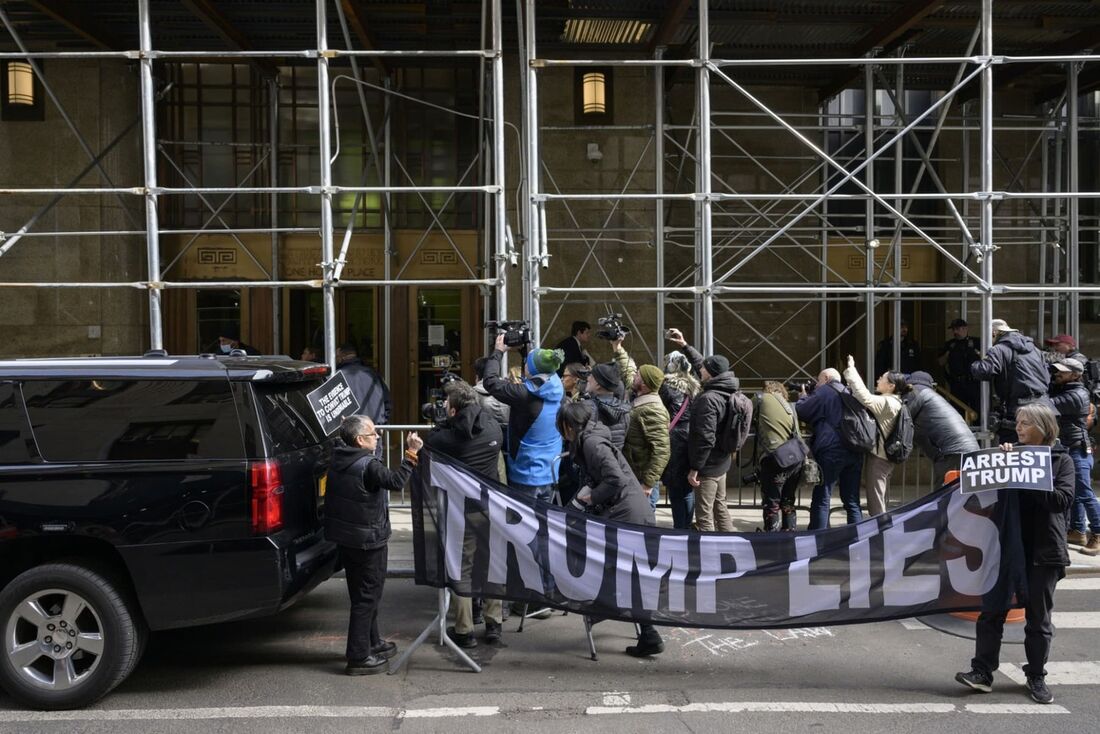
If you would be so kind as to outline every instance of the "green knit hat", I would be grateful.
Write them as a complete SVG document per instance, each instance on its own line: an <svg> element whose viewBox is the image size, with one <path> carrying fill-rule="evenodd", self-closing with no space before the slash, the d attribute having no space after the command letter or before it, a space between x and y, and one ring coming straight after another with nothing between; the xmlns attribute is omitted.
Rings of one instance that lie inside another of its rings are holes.
<svg viewBox="0 0 1100 734"><path fill-rule="evenodd" d="M639 374L641 380L651 392L656 393L660 388L665 378L664 372L659 368L650 364L644 364L639 369Z"/></svg>
<svg viewBox="0 0 1100 734"><path fill-rule="evenodd" d="M564 360L564 352L560 349L535 349L528 353L526 363L529 374L544 374L557 372Z"/></svg>

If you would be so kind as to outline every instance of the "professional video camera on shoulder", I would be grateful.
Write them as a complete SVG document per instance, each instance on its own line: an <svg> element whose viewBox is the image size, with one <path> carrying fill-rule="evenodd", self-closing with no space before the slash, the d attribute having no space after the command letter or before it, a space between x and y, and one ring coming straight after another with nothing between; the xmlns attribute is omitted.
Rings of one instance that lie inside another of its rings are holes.
<svg viewBox="0 0 1100 734"><path fill-rule="evenodd" d="M430 401L421 405L421 414L424 419L434 425L440 425L448 420L447 402L445 389L448 384L463 379L458 375L445 368L440 378L440 387L430 389L429 394Z"/></svg>
<svg viewBox="0 0 1100 734"><path fill-rule="evenodd" d="M791 401L796 401L803 391L807 394L813 393L817 386L816 380L807 379L801 380L788 381L783 383L788 391L788 399Z"/></svg>
<svg viewBox="0 0 1100 734"><path fill-rule="evenodd" d="M621 323L622 318L622 314L616 313L604 317L598 318L597 321L599 327L596 332L597 336L608 341L614 341L624 338L631 330Z"/></svg>
<svg viewBox="0 0 1100 734"><path fill-rule="evenodd" d="M524 320L509 320L507 321L487 321L485 325L492 333L497 334L503 333L505 347L525 347L531 343L530 325Z"/></svg>

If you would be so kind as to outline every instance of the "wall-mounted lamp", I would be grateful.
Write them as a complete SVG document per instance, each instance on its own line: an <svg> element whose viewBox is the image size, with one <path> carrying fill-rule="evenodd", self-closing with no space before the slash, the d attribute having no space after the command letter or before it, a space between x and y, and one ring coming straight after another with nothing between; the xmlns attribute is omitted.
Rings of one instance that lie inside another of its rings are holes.
<svg viewBox="0 0 1100 734"><path fill-rule="evenodd" d="M40 84L30 63L26 61L16 60L6 60L0 78L0 118L6 121L27 120L44 120L44 109Z"/></svg>
<svg viewBox="0 0 1100 734"><path fill-rule="evenodd" d="M575 123L583 125L612 125L613 103L612 71L610 67L578 67L575 71Z"/></svg>

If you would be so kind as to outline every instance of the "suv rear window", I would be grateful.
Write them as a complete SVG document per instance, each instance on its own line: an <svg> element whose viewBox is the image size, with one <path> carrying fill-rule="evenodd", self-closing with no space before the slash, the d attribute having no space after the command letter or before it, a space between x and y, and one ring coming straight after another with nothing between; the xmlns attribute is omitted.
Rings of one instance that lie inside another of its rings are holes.
<svg viewBox="0 0 1100 734"><path fill-rule="evenodd" d="M131 460L238 459L244 456L239 420L228 380L79 380L26 381L22 388L34 436L44 460L56 462Z"/></svg>
<svg viewBox="0 0 1100 734"><path fill-rule="evenodd" d="M298 450L319 444L327 438L317 421L314 413L306 398L306 394L322 385L321 380L284 385L255 384L255 390L260 409L268 426L268 431L272 444L272 451L276 454Z"/></svg>

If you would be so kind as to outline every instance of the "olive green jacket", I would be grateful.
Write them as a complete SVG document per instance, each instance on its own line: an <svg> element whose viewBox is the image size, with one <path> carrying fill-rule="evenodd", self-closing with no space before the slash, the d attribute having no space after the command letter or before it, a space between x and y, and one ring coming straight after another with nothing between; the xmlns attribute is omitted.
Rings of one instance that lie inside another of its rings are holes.
<svg viewBox="0 0 1100 734"><path fill-rule="evenodd" d="M670 456L669 422L670 417L660 397L655 393L649 393L638 397L634 400L623 449L627 462L643 486L648 488L657 486Z"/></svg>

